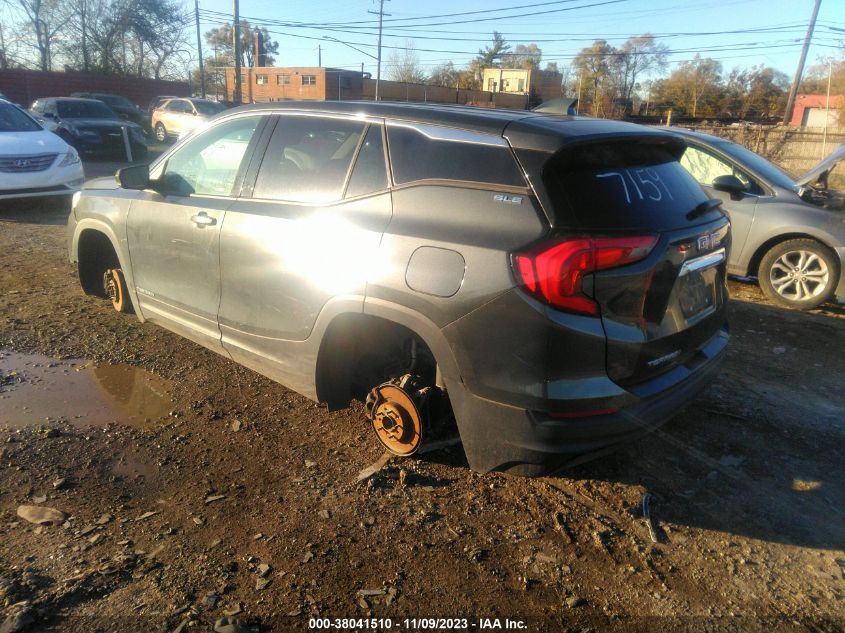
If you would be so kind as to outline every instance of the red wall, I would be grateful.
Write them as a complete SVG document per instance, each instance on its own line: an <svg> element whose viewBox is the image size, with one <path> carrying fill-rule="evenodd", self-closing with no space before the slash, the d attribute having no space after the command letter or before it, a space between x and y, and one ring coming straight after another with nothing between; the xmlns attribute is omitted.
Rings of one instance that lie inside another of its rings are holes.
<svg viewBox="0 0 845 633"><path fill-rule="evenodd" d="M73 92L100 92L121 95L145 109L154 97L164 95L189 96L188 82L177 82L77 72L48 72L16 69L0 70L0 91L10 100L28 108L34 100L43 97L69 96Z"/></svg>
<svg viewBox="0 0 845 633"><path fill-rule="evenodd" d="M827 95L816 95L798 94L796 97L792 115L789 125L794 126L801 126L803 122L805 109L810 108L825 108L827 105ZM840 101L843 97L839 95L830 95L830 108L834 109L838 107Z"/></svg>

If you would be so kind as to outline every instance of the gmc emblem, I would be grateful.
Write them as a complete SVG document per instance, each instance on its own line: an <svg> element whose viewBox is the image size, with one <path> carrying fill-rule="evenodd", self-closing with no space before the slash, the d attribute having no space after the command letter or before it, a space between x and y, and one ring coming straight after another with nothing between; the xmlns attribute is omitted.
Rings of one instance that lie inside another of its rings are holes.
<svg viewBox="0 0 845 633"><path fill-rule="evenodd" d="M697 240L697 247L699 251L708 251L714 249L719 246L721 239L718 233L711 233L700 236Z"/></svg>

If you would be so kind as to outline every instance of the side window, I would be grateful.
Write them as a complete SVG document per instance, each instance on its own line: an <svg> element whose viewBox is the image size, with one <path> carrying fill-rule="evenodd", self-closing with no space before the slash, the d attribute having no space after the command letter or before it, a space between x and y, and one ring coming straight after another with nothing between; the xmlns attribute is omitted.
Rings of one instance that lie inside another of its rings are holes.
<svg viewBox="0 0 845 633"><path fill-rule="evenodd" d="M388 185L381 125L373 124L369 129L360 150L349 180L345 196L347 198L363 195L387 189Z"/></svg>
<svg viewBox="0 0 845 633"><path fill-rule="evenodd" d="M446 128L438 132L443 138L433 138L416 129L399 126L388 126L389 149L395 183L400 184L429 179L442 179L524 187L525 183L518 166L509 148L502 145L485 144L482 140L487 135L476 135ZM475 136L479 137L478 142L471 140ZM454 140L448 138L450 134L454 136Z"/></svg>
<svg viewBox="0 0 845 633"><path fill-rule="evenodd" d="M685 151L679 162L693 177L696 181L703 185L711 186L716 177L724 175L734 175L744 184L748 192L758 194L762 191L755 181L746 174L728 162L698 148L690 146Z"/></svg>
<svg viewBox="0 0 845 633"><path fill-rule="evenodd" d="M202 195L230 196L250 141L260 120L258 116L235 119L213 127L202 133L174 153L168 160L161 178L168 193L184 196L195 194Z"/></svg>
<svg viewBox="0 0 845 633"><path fill-rule="evenodd" d="M281 117L274 131L259 171L252 197L295 202L328 202L340 199L347 174L365 126L363 122L350 120L291 115Z"/></svg>

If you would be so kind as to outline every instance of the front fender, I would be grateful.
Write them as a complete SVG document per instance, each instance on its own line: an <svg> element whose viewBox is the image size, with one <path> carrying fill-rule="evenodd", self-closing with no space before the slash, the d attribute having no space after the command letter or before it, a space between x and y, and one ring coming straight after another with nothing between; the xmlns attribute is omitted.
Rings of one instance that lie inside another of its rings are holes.
<svg viewBox="0 0 845 633"><path fill-rule="evenodd" d="M79 220L71 219L68 224L71 231L69 238L69 258L72 263L79 263L79 244L81 235L86 231L91 230L103 234L110 242L116 254L125 279L132 304L135 308L136 315L141 322L145 321L140 305L133 278L125 235L120 237L114 226L110 223L98 218L86 217Z"/></svg>

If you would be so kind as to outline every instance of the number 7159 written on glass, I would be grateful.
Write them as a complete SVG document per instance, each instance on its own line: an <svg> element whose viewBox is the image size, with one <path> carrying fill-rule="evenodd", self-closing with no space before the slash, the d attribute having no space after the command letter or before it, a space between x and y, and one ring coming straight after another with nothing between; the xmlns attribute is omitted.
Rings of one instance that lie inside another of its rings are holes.
<svg viewBox="0 0 845 633"><path fill-rule="evenodd" d="M648 199L656 202L662 200L664 193L671 200L675 200L669 189L660 177L656 170L649 168L627 168L616 171L609 171L595 174L596 179L611 178L618 178L623 188L628 203L632 203L632 192L628 185L629 181L640 201Z"/></svg>

